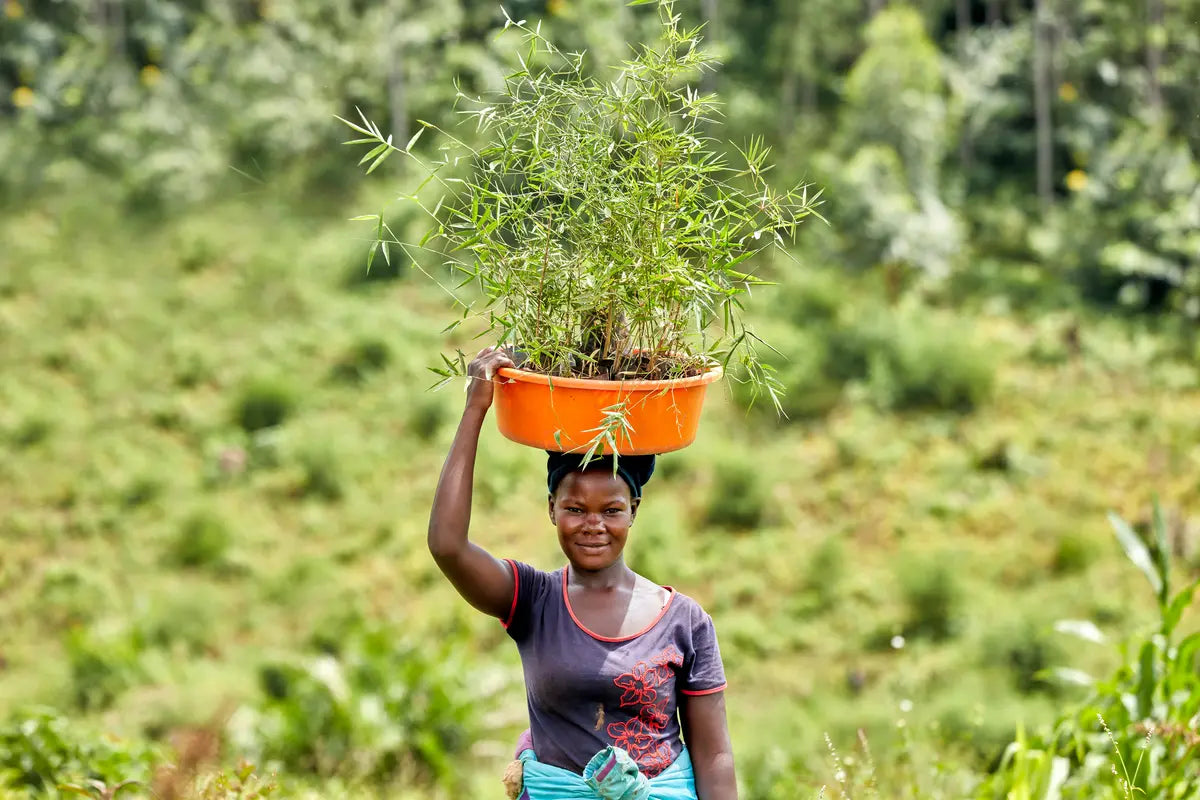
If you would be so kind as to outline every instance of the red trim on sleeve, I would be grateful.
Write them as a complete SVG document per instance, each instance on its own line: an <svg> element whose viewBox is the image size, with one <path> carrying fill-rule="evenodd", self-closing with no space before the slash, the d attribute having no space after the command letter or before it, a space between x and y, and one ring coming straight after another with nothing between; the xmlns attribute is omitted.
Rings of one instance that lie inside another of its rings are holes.
<svg viewBox="0 0 1200 800"><path fill-rule="evenodd" d="M507 630L512 622L516 611L519 593L519 577L517 567L515 563L512 559L505 559L512 569L514 584L513 598L508 617L503 623L503 627Z"/></svg>
<svg viewBox="0 0 1200 800"><path fill-rule="evenodd" d="M711 689L694 691L680 690L681 694L689 696L703 696L717 693L723 691L727 688L727 683Z"/></svg>

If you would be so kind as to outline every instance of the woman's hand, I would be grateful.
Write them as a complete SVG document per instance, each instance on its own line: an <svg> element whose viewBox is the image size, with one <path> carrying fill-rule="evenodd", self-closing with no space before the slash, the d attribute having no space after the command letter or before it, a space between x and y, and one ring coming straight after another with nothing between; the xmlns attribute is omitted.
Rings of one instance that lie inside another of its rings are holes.
<svg viewBox="0 0 1200 800"><path fill-rule="evenodd" d="M483 349L468 365L467 373L469 378L467 408L485 412L492 405L494 394L494 379L499 369L514 366L509 349L492 346Z"/></svg>

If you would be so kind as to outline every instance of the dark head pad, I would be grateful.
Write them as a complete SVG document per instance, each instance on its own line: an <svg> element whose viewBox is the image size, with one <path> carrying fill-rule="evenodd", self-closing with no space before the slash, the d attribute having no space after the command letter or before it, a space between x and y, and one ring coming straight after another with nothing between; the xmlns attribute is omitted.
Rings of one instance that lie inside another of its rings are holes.
<svg viewBox="0 0 1200 800"><path fill-rule="evenodd" d="M643 485L650 479L655 467L655 455L645 455L643 456L621 456L616 459L615 474L623 479L629 485L632 498L641 498ZM548 490L552 496L561 482L569 473L584 470L584 455L576 453L563 453L548 451L547 470ZM614 460L612 456L596 456L587 464L586 471L604 470L612 474L614 470Z"/></svg>

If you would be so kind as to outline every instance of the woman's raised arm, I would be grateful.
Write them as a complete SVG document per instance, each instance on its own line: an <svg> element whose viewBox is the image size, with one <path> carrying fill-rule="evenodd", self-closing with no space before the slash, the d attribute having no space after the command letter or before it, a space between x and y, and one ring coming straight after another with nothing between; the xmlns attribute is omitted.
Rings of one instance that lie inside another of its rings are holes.
<svg viewBox="0 0 1200 800"><path fill-rule="evenodd" d="M435 495L428 530L428 546L438 566L463 598L478 610L504 620L510 612L515 590L512 568L468 539L471 512L474 467L481 428L493 398L494 387L492 379L498 369L514 366L505 351L487 347L468 366L469 383L466 407L441 473Z"/></svg>

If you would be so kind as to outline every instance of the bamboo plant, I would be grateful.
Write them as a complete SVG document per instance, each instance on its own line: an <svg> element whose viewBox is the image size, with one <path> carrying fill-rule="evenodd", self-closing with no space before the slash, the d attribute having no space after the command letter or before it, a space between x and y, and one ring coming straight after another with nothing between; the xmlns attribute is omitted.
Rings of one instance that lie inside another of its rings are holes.
<svg viewBox="0 0 1200 800"><path fill-rule="evenodd" d="M700 29L685 30L671 0L638 0L630 5L657 4L661 22L660 42L638 47L609 81L589 73L584 53L562 52L535 26L507 17L505 27L519 30L524 44L517 68L497 96L471 97L458 91L458 110L475 125L477 137L459 137L426 122L402 148L363 115L358 123L342 120L360 135L348 144L373 146L360 162L370 171L395 152L420 163L425 181L405 198L419 204L432 225L420 242L400 242L380 215L369 215L377 234L367 265L379 252L390 261L400 249L416 265L415 248L436 248L461 280L454 289L477 286L477 298L454 295L462 305L461 319L482 319L483 335L519 351L523 368L551 375L617 380L678 378L697 374L716 364L739 363L754 386L777 402L780 386L756 354L761 343L742 321L742 299L752 288L763 284L751 259L769 247L784 251L802 219L815 212L816 200L804 185L779 192L767 183L769 149L757 138L739 150L739 164L732 167L710 133L719 117L717 97L697 91L692 82L716 64L700 47ZM412 147L426 130L440 134L439 156L429 160ZM448 378L463 371L463 354L434 370ZM466 177L455 176L464 158L471 165ZM434 202L427 200L428 187L441 187ZM480 138L486 143L473 148L466 139Z"/></svg>

